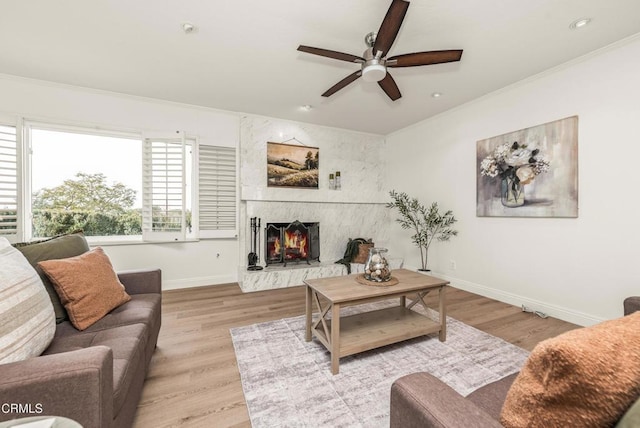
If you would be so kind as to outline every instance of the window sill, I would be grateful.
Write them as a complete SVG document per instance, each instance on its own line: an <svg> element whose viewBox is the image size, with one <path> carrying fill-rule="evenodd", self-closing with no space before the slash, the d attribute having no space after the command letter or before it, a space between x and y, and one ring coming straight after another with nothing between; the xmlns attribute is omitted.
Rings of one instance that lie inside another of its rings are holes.
<svg viewBox="0 0 640 428"><path fill-rule="evenodd" d="M143 241L141 236L137 235L138 236L129 236L125 237L121 236L113 237L86 237L88 244L92 247L101 246L105 247L112 246L135 245L164 244L169 244L190 243L199 242L200 240L196 238L188 238L184 240L151 241Z"/></svg>

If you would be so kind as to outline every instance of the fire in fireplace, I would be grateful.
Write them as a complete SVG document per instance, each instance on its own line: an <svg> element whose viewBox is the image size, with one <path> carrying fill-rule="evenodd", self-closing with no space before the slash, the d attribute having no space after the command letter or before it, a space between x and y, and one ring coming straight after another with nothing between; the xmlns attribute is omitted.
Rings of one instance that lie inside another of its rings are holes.
<svg viewBox="0 0 640 428"><path fill-rule="evenodd" d="M290 223L267 223L265 231L265 265L282 263L285 267L288 262L296 261L294 262L306 261L309 265L311 260L319 260L320 254L319 229L319 223L304 223L297 221Z"/></svg>

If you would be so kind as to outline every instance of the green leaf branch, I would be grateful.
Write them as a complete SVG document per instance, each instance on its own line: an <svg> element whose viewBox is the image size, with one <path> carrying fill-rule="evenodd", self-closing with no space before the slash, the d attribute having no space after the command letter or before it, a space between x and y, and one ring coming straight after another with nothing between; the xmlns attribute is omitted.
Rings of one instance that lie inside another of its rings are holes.
<svg viewBox="0 0 640 428"><path fill-rule="evenodd" d="M387 208L397 209L400 215L396 220L402 228L414 232L411 238L413 243L419 248L421 258L422 270L427 270L428 254L429 248L434 239L438 241L449 241L452 236L457 236L458 231L452 229L452 225L458 221L450 210L443 213L440 212L437 202L434 202L428 207L420 203L417 198L410 197L404 192L397 192L393 190L389 192L393 202L386 203Z"/></svg>

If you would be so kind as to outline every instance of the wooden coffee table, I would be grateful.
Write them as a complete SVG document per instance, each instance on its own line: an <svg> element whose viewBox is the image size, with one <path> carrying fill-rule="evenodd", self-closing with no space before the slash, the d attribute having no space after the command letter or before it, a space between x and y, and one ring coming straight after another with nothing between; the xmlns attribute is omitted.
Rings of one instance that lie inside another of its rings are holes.
<svg viewBox="0 0 640 428"><path fill-rule="evenodd" d="M398 278L399 284L384 287L359 284L356 280L356 274L345 276L307 280L304 281L306 289L306 341L312 341L312 334L331 352L331 369L333 374L339 373L339 358L421 336L438 332L440 341L446 341L446 323L445 286L450 282L404 269L392 270L392 277ZM398 306L341 317L339 312L342 307L362 304L399 297ZM426 309L424 298L432 290L439 290L439 322L435 322L410 308L419 303ZM314 321L314 302L318 315ZM407 305L407 296L410 300Z"/></svg>

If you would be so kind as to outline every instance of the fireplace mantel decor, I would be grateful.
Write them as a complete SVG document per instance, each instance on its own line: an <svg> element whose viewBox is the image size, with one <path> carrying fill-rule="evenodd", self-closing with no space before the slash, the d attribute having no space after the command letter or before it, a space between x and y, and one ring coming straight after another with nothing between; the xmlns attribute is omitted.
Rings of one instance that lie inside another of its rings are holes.
<svg viewBox="0 0 640 428"><path fill-rule="evenodd" d="M303 223L297 220L291 223L267 223L265 230L265 262L267 266L271 264L283 264L284 267L290 262L297 262L304 261L309 265L311 260L315 260L319 261L320 256L319 223Z"/></svg>

